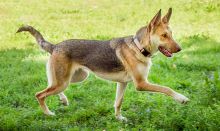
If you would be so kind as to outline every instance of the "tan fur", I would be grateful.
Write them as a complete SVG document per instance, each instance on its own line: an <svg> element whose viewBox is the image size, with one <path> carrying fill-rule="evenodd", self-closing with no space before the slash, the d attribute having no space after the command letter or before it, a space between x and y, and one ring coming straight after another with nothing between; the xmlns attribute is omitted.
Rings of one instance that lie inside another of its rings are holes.
<svg viewBox="0 0 220 131"><path fill-rule="evenodd" d="M45 98L51 95L58 94L64 91L67 87L70 81L71 77L73 73L76 69L74 65L74 63L70 62L67 57L55 53L51 55L48 65L49 63L50 70L49 72L51 76L51 82L49 86L44 90L40 92L36 93L36 97L39 103L45 114L53 115L53 114L48 108L45 103Z"/></svg>
<svg viewBox="0 0 220 131"><path fill-rule="evenodd" d="M127 83L118 82L117 84L116 95L115 103L114 105L115 109L115 113L116 119L120 120L127 121L127 119L121 115L121 107L123 99L124 94L127 84Z"/></svg>

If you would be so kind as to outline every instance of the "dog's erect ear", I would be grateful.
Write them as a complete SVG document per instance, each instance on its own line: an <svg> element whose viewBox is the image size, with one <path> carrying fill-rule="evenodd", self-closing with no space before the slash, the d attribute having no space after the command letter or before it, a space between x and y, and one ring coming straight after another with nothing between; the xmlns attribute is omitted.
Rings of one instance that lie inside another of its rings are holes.
<svg viewBox="0 0 220 131"><path fill-rule="evenodd" d="M169 8L168 13L162 18L162 22L166 24L168 24L172 13L172 8Z"/></svg>
<svg viewBox="0 0 220 131"><path fill-rule="evenodd" d="M155 29L155 27L159 25L161 21L161 8L158 12L153 18L149 24L149 29L148 27L149 31L150 31L154 29Z"/></svg>

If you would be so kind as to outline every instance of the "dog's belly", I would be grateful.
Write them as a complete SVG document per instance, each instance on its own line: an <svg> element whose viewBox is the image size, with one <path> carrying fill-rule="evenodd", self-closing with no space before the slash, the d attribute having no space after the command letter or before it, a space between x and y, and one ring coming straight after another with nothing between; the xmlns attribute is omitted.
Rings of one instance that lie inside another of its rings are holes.
<svg viewBox="0 0 220 131"><path fill-rule="evenodd" d="M131 76L125 71L121 71L119 72L109 73L97 72L93 72L95 75L103 79L104 79L117 82L128 82L132 80Z"/></svg>

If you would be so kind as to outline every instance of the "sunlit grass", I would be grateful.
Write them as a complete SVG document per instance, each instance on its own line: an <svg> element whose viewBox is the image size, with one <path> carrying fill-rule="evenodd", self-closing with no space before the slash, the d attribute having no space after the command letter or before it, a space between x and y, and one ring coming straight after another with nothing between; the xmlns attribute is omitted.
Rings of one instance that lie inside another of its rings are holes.
<svg viewBox="0 0 220 131"><path fill-rule="evenodd" d="M54 129L91 130L95 129L104 130L140 130L157 130L161 129L166 130L220 130L220 119L219 115L220 109L220 67L220 31L220 2L216 0L210 1L201 1L197 0L193 1L178 1L172 0L168 2L160 0L151 1L139 0L138 1L126 0L121 1L115 0L111 1L107 0L69 1L58 0L54 1L40 0L36 1L32 0L8 0L6 1L0 0L0 40L0 130L31 130L29 129L42 130ZM83 83L71 84L65 93L69 99L70 104L67 108L60 104L57 96L49 97L47 102L52 111L56 113L56 117L48 117L43 114L34 96L36 92L46 88L47 84L45 65L49 54L39 49L33 37L26 33L15 34L16 30L22 25L30 24L39 30L47 40L55 44L66 39L76 38L106 40L111 38L125 36L134 34L139 28L149 22L156 12L161 8L164 15L169 7L173 7L173 14L170 21L174 36L181 45L183 50L172 58L167 58L161 54L153 58L153 65L149 75L149 81L168 86L182 93L192 100L188 105L181 105L172 100L172 98L157 93L137 92L132 83L127 87L122 109L122 113L129 119L128 123L122 123L115 120L113 107L115 94L116 84L108 81L104 81L92 75Z"/></svg>

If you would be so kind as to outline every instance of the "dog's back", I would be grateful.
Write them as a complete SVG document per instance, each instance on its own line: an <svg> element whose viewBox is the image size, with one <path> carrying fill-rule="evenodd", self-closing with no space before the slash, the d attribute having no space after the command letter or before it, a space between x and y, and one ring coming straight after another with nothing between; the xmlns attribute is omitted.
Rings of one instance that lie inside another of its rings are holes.
<svg viewBox="0 0 220 131"><path fill-rule="evenodd" d="M123 67L121 62L116 55L116 51L110 45L110 41L88 40L74 39L70 39L57 44L53 51L53 53L64 53L65 55L66 56L73 61L78 63L88 68L93 71L97 71L109 73L110 72L115 72L119 71L124 70L124 67Z"/></svg>

